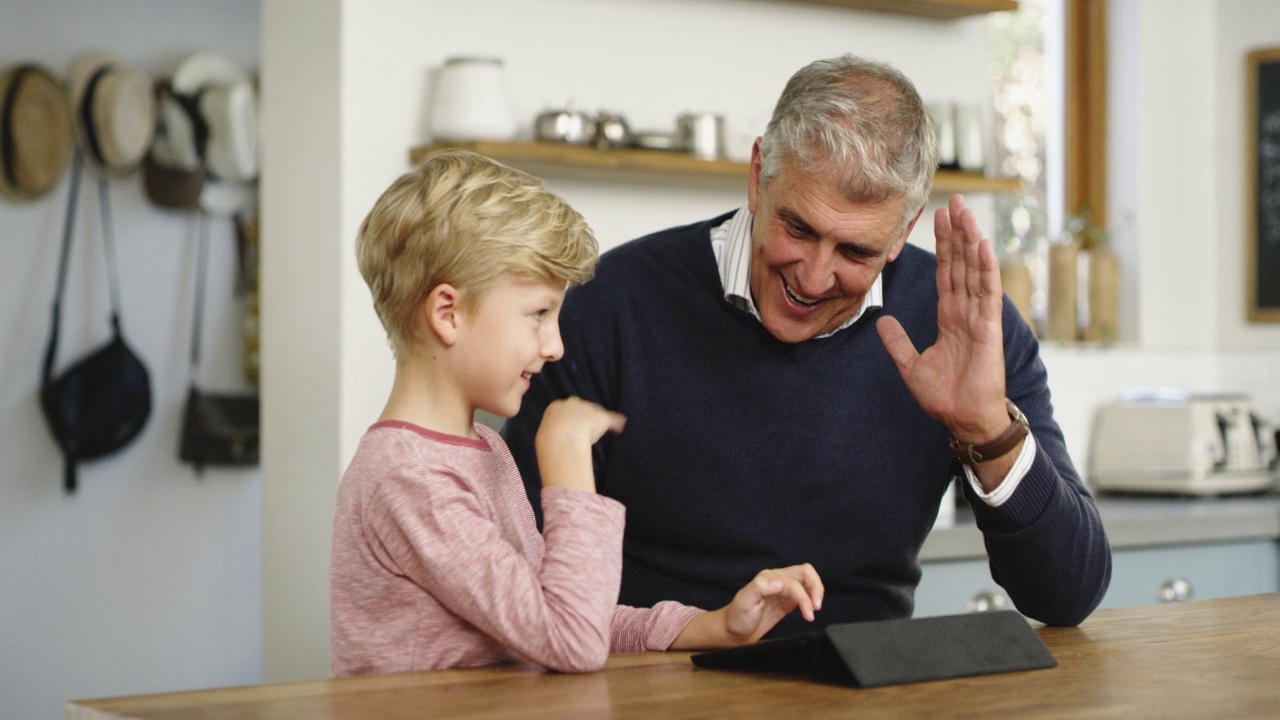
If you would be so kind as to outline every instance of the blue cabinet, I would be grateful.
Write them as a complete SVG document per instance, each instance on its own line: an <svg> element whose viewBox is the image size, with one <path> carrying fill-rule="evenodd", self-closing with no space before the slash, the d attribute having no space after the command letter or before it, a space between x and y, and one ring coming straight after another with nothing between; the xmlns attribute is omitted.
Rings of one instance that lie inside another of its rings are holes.
<svg viewBox="0 0 1280 720"><path fill-rule="evenodd" d="M1200 599L1280 591L1280 543L1267 539L1146 548L1127 548L1113 552L1113 577L1101 607L1116 607L1152 603L1167 599ZM987 561L983 560L938 561L922 563L923 576L916 593L916 617L961 613L971 609L972 605L999 606L1004 592L990 577Z"/></svg>

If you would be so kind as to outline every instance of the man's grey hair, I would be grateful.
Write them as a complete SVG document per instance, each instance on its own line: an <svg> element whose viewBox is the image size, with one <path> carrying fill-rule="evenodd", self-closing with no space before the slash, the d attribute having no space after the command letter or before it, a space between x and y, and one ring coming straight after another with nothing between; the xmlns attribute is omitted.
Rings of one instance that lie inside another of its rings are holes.
<svg viewBox="0 0 1280 720"><path fill-rule="evenodd" d="M847 198L861 202L880 202L899 195L906 198L904 224L926 204L939 158L934 126L913 83L893 66L849 55L812 62L793 75L782 92L760 144L762 185L777 175L788 160L802 173L834 181Z"/></svg>

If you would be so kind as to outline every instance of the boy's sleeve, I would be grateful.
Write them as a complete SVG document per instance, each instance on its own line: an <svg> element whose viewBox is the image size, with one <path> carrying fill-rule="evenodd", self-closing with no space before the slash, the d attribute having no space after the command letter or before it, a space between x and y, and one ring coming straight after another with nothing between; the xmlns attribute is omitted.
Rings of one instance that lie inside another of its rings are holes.
<svg viewBox="0 0 1280 720"><path fill-rule="evenodd" d="M521 552L502 537L499 527L490 520L483 503L464 478L436 472L432 484L432 502L421 503L421 486L410 470L385 479L369 506L367 524L396 566L440 603L490 637L531 662L562 672L586 672L603 666L609 652L609 627L620 583L624 509L618 502L598 495L561 488L548 488L541 498L546 519L546 551L540 572L535 570Z"/></svg>
<svg viewBox="0 0 1280 720"><path fill-rule="evenodd" d="M666 651L695 615L703 611L698 608L684 605L674 601L661 601L651 608L638 608L621 605L616 606L610 629L611 638L610 645L611 652Z"/></svg>

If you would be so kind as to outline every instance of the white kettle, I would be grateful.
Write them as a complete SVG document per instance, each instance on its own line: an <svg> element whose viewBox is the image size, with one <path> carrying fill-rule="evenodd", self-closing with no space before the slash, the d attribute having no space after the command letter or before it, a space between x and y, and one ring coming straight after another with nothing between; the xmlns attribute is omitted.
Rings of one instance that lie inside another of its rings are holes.
<svg viewBox="0 0 1280 720"><path fill-rule="evenodd" d="M439 73L429 124L434 141L510 140L515 138L518 126L507 88L503 60L493 57L457 56L448 58Z"/></svg>

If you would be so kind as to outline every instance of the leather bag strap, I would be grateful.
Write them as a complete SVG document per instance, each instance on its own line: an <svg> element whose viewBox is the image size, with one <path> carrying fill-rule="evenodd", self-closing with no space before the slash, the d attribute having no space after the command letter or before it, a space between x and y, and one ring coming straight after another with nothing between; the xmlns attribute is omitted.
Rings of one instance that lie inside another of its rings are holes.
<svg viewBox="0 0 1280 720"><path fill-rule="evenodd" d="M47 381L52 375L56 356L60 326L61 306L65 290L70 251L73 239L83 161L81 154L77 151L73 156L71 179L65 216L56 289L52 307L52 316L50 336L47 344L42 367L42 381ZM111 307L111 324L114 335L118 337L122 333L120 316L121 312L120 290L112 223L110 214L108 181L101 177L98 181L100 211Z"/></svg>
<svg viewBox="0 0 1280 720"><path fill-rule="evenodd" d="M78 151L74 153L68 199L64 217L64 226L56 289L52 307L52 318L50 335L46 348L42 370L42 381L47 381L51 376L56 354L60 326L61 304L64 292L69 254L74 232L74 221L76 212L82 163L82 157Z"/></svg>
<svg viewBox="0 0 1280 720"><path fill-rule="evenodd" d="M209 224L207 215L202 211L197 212L197 243L194 312L190 357L190 384L193 389L196 383L196 377L200 356L202 329L203 308L207 273Z"/></svg>
<svg viewBox="0 0 1280 720"><path fill-rule="evenodd" d="M121 306L120 291L113 228L110 211L108 179L99 176L98 182L100 213L102 225L102 233L108 277L108 285L112 312L111 319L114 332L119 335L121 331Z"/></svg>

